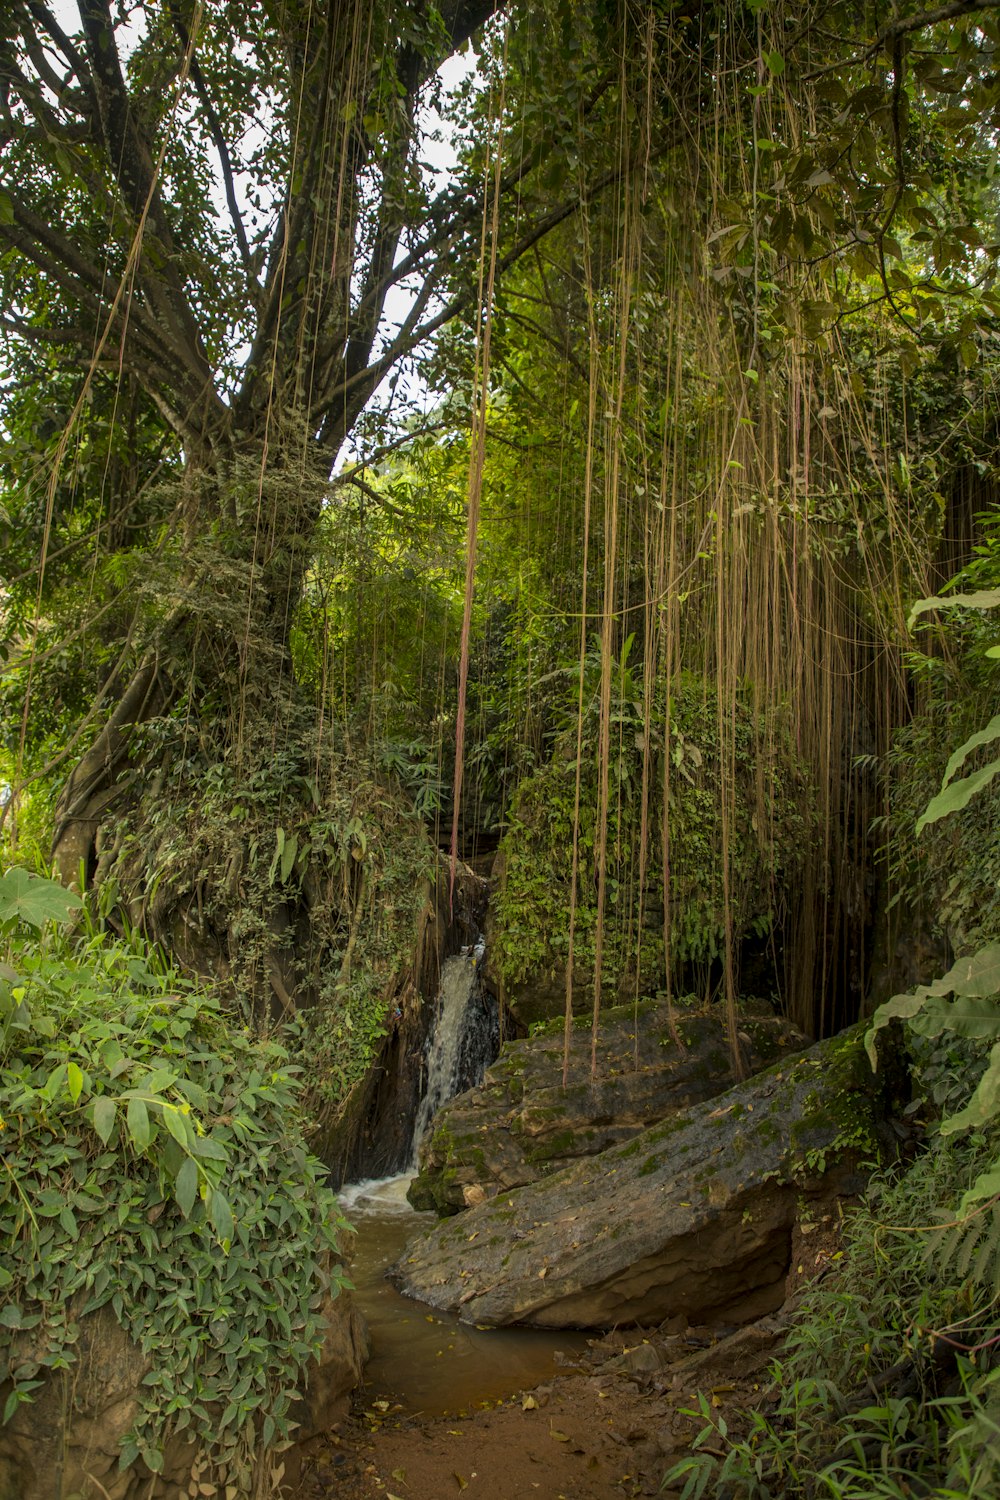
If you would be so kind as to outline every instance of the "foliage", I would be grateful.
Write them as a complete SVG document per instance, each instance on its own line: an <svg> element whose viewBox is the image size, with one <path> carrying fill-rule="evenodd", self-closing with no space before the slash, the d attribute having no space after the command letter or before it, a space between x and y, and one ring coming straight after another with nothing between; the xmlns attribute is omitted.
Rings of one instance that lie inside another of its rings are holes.
<svg viewBox="0 0 1000 1500"><path fill-rule="evenodd" d="M754 716L751 694L738 704L730 727L735 747L735 787L725 788L720 767L720 731L714 698L707 683L688 674L670 684L668 740L665 736L668 703L658 695L649 715L649 776L646 808L641 807L646 726L641 693L623 652L614 673L612 795L607 840L609 855L609 905L606 970L618 982L637 976L642 989L662 987L667 965L676 977L686 965L706 967L723 952L726 926L722 864L721 798L732 793L733 805L729 847L731 920L737 942L751 933L767 934L779 915L783 887L808 845L811 818L808 789L782 730ZM498 967L508 985L566 965L575 791L575 731L563 729L550 762L522 782L502 845L501 883L496 898ZM580 818L580 888L575 961L585 970L593 961L595 935L598 757L596 753L598 653L585 661ZM669 768L669 878L664 882L662 828L664 775ZM638 887L638 848L644 820L648 845L645 888ZM669 900L669 957L664 956L664 901Z"/></svg>
<svg viewBox="0 0 1000 1500"><path fill-rule="evenodd" d="M1000 942L993 942L958 960L941 978L908 994L897 995L876 1010L866 1044L874 1067L877 1061L875 1034L895 1019L905 1020L916 1034L935 1039L946 1033L993 1043L989 1062L965 1107L940 1122L942 1135L990 1124L1000 1112L1000 987ZM996 739L1000 731L994 718L986 728L974 732L952 753L944 773L941 789L918 821L917 831L961 810L1000 774L1000 761L993 760L955 780L970 755ZM1000 600L996 590L923 599L916 604L910 620L929 609L968 608L979 610L994 608ZM984 1172L963 1199L962 1212L983 1199L995 1199L1000 1192L1000 1159ZM991 648L991 654L1000 655L999 648Z"/></svg>
<svg viewBox="0 0 1000 1500"><path fill-rule="evenodd" d="M82 1318L105 1306L149 1361L149 1372L139 1391L140 1412L120 1455L123 1469L139 1458L155 1473L162 1467L164 1442L173 1433L188 1433L229 1483L248 1485L258 1461L289 1437L292 1399L321 1345L323 1299L344 1284L336 1259L340 1220L334 1196L322 1186L322 1167L304 1149L297 1114L299 1083L286 1051L274 1041L254 1040L227 1022L217 999L192 985L141 942L28 933L71 904L62 888L8 871L3 890L15 888L19 931L8 918L7 964L0 979L0 1126L4 1152L0 1191L0 1234L4 1245L0 1334L10 1385L4 1421L55 1371L73 1368Z"/></svg>
<svg viewBox="0 0 1000 1500"><path fill-rule="evenodd" d="M423 827L372 756L336 745L330 729L326 745L301 729L294 705L286 703L287 720L279 726L248 724L240 757L220 755L212 724L201 719L196 737L185 714L151 720L141 731L141 755L161 765L161 775L119 819L100 882L101 907L114 925L140 926L161 936L197 971L215 974L260 1031L299 1018L294 1044L306 1066L309 1109L328 1123L355 1082L366 1072L383 1033L394 990L406 974L417 916L433 872L433 854Z"/></svg>
<svg viewBox="0 0 1000 1500"><path fill-rule="evenodd" d="M772 1384L760 1407L726 1422L703 1397L693 1415L704 1423L691 1456L680 1461L663 1481L680 1487L685 1500L726 1489L737 1500L827 1496L835 1500L903 1500L915 1492L937 1496L970 1497L991 1492L1000 1477L997 1371L990 1366L994 1342L991 1308L1000 1284L1000 1212L995 1205L977 1216L975 1241L964 1256L952 1254L947 1238L957 1196L974 1178L996 1143L980 1137L977 1141L937 1143L901 1174L886 1174L873 1181L866 1203L849 1216L835 1270L808 1291L780 1360L772 1366ZM952 1380L935 1382L934 1360L952 1348L959 1354ZM943 1219L942 1232L928 1237L927 1224Z"/></svg>

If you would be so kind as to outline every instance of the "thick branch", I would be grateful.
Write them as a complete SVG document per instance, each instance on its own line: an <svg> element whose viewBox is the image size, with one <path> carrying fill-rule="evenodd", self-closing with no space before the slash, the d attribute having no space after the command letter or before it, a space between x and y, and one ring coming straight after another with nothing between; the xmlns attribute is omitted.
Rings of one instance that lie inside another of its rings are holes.
<svg viewBox="0 0 1000 1500"><path fill-rule="evenodd" d="M93 101L92 80L85 59L45 5L36 0L32 0L28 8L37 25L41 27L52 39L81 83L86 87Z"/></svg>
<svg viewBox="0 0 1000 1500"><path fill-rule="evenodd" d="M202 352L197 322L178 278L173 240L158 187L151 150L138 128L138 112L128 92L115 44L114 29L107 0L78 0L93 78L103 141L109 167L136 222L147 221L162 249L154 271L148 273L140 266L140 279L143 289L162 322L170 327L175 342L185 349L185 363L208 383L213 374Z"/></svg>
<svg viewBox="0 0 1000 1500"><path fill-rule="evenodd" d="M219 157L229 211L250 291L258 290L253 270L252 257L236 196L232 167L227 144L205 80L202 74L186 27L175 0L172 1L171 12L173 22L183 48L191 50L190 75L202 104L211 135Z"/></svg>
<svg viewBox="0 0 1000 1500"><path fill-rule="evenodd" d="M980 11L1000 9L1000 0L953 0L951 3L905 17L898 18L883 29L874 40L853 56L841 59L811 70L802 75L803 81L809 82L827 74L871 60L885 47L890 47L902 37L949 20L954 20Z"/></svg>

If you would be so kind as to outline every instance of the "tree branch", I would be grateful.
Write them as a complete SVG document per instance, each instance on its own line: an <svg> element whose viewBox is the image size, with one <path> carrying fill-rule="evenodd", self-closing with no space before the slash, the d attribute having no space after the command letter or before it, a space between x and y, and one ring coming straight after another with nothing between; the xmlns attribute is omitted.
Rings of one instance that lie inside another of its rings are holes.
<svg viewBox="0 0 1000 1500"><path fill-rule="evenodd" d="M881 49L897 41L904 36L949 20L954 20L979 11L1000 9L1000 0L952 0L952 2L911 16L898 18L883 29L874 40L853 56L824 65L801 75L804 82L810 82L827 74L874 59Z"/></svg>
<svg viewBox="0 0 1000 1500"><path fill-rule="evenodd" d="M163 324L170 326L179 346L183 346L185 363L205 381L212 380L212 371L202 351L198 325L177 274L177 259L172 235L158 187L152 153L138 126L139 114L126 86L115 44L114 26L107 0L77 0L95 87L98 120L108 166L136 223L146 220L161 248L154 274L139 273L140 284Z"/></svg>
<svg viewBox="0 0 1000 1500"><path fill-rule="evenodd" d="M202 104L211 135L218 154L231 218L250 292L259 296L259 288L253 269L252 257L236 197L231 159L219 119L196 57L191 39L175 0L171 0L171 16L183 49L191 52L190 75Z"/></svg>

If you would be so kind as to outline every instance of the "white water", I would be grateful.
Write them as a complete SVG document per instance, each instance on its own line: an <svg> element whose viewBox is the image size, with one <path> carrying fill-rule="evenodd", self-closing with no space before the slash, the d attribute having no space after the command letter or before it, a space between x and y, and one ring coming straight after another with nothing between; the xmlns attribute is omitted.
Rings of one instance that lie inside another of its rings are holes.
<svg viewBox="0 0 1000 1500"><path fill-rule="evenodd" d="M444 960L441 971L436 1020L429 1040L426 1057L426 1088L416 1115L410 1153L411 1171L416 1171L420 1145L436 1112L464 1086L468 1087L480 1081L487 1060L481 1047L475 1047L475 1037L471 1034L479 1021L473 1001L477 986L477 967L484 951L482 943ZM469 1043L473 1044L472 1075L463 1079L463 1072L469 1073Z"/></svg>
<svg viewBox="0 0 1000 1500"><path fill-rule="evenodd" d="M558 1353L571 1358L584 1350L584 1334L523 1329L493 1330L470 1328L451 1315L431 1311L426 1305L404 1298L385 1277L390 1266L403 1256L408 1241L436 1220L432 1213L415 1213L405 1197L417 1165L420 1143L438 1110L461 1089L478 1082L496 1047L479 993L476 969L484 951L480 943L443 963L436 1021L426 1051L426 1089L414 1122L410 1169L402 1175L347 1185L339 1190L340 1204L356 1231L348 1267L357 1300L369 1325L373 1353L364 1373L368 1397L386 1396L408 1412L456 1412L527 1389L550 1377L558 1366Z"/></svg>

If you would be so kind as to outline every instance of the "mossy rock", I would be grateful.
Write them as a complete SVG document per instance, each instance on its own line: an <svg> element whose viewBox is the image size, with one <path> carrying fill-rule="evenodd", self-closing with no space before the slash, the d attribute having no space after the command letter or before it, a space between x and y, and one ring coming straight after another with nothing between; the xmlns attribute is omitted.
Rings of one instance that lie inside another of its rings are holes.
<svg viewBox="0 0 1000 1500"><path fill-rule="evenodd" d="M394 1271L404 1292L474 1323L496 1325L523 1323L548 1327L603 1327L686 1316L693 1321L740 1322L774 1309L783 1300L793 1227L802 1203L858 1191L863 1182L858 1163L876 1158L885 1109L884 1080L873 1076L864 1051L860 1027L773 1065L723 1094L649 1128L634 1139L470 1210L450 1240L442 1226L417 1242ZM501 1237L504 1261L490 1243Z"/></svg>
<svg viewBox="0 0 1000 1500"><path fill-rule="evenodd" d="M573 1026L567 1083L562 1082L564 1038L561 1024L548 1024L532 1037L510 1043L478 1088L457 1097L440 1111L420 1158L420 1171L409 1196L414 1206L449 1214L479 1200L537 1180L579 1159L625 1143L650 1125L717 1094L735 1082L723 1018L719 1008L673 1015L663 999L609 1009L601 1018L596 1075L592 1075L590 1023ZM745 1070L754 1073L776 1058L803 1048L807 1039L781 1018L756 1013L740 1023L742 1058ZM680 1049L672 1038L674 1027L682 1040Z"/></svg>

